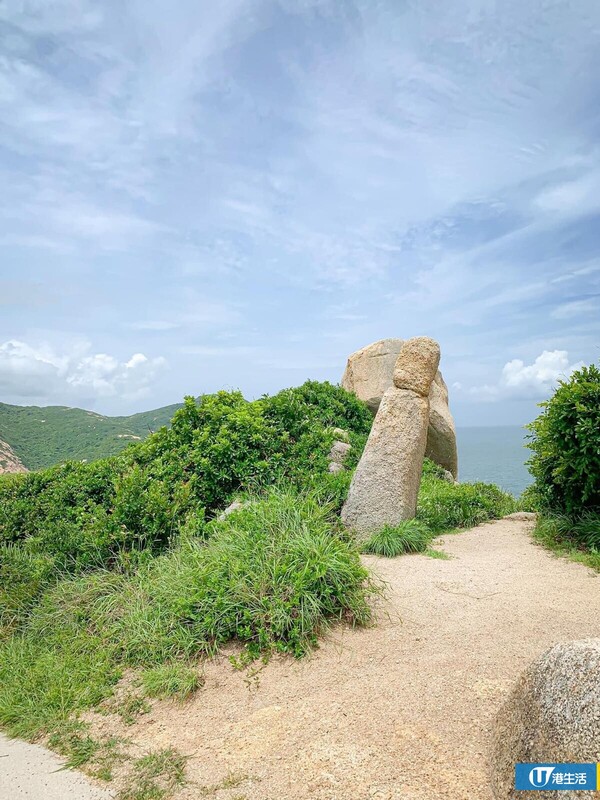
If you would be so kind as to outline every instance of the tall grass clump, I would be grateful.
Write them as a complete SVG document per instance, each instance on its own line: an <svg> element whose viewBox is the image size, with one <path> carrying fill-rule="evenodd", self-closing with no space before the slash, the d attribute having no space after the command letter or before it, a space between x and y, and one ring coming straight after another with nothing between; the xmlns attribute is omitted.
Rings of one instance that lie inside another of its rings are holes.
<svg viewBox="0 0 600 800"><path fill-rule="evenodd" d="M387 557L394 557L401 554L421 552L426 550L432 536L431 531L421 522L415 519L411 519L402 522L395 526L386 525L381 530L374 533L362 546L362 552L380 555Z"/></svg>
<svg viewBox="0 0 600 800"><path fill-rule="evenodd" d="M108 695L126 666L150 668L165 664L185 663L202 653L212 653L221 645L234 639L244 645L251 656L276 650L300 656L316 643L317 636L335 619L360 625L370 622L369 595L375 590L353 544L331 526L331 510L317 503L312 496L293 491L273 490L224 520L208 524L207 539L185 538L172 552L159 556L130 575L105 571L63 580L45 593L40 603L32 609L21 631L0 646L0 722L11 734L31 738L52 730L73 713L95 705ZM169 684L168 675L153 675L155 685ZM171 674L171 685L188 678Z"/></svg>

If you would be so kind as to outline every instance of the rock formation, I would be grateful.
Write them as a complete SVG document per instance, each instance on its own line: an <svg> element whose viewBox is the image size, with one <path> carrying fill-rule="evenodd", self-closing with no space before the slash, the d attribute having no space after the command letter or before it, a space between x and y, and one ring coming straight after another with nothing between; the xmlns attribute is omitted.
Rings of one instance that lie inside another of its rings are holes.
<svg viewBox="0 0 600 800"><path fill-rule="evenodd" d="M405 342L393 371L395 384L386 390L380 404L363 454L353 477L346 502L342 510L342 520L362 538L386 525L396 525L401 521L415 516L423 459L425 454L429 416L429 392L439 364L440 353L438 344L425 336Z"/></svg>
<svg viewBox="0 0 600 800"><path fill-rule="evenodd" d="M348 359L341 384L346 389L354 393L367 404L375 415L385 391L392 386L394 369L403 344L403 339L389 338L378 341L355 352ZM426 456L450 471L456 479L458 475L458 464L455 425L448 405L448 390L439 370L432 384L429 398L430 402L430 413L426 452Z"/></svg>
<svg viewBox="0 0 600 800"><path fill-rule="evenodd" d="M9 473L23 473L28 471L27 469L7 442L0 440L0 474Z"/></svg>
<svg viewBox="0 0 600 800"><path fill-rule="evenodd" d="M590 797L590 791L563 790L523 792L514 790L514 766L516 762L577 763L600 762L600 639L585 640L558 644L547 651L524 672L496 718L494 725L492 751L490 760L492 771L492 788L496 800L515 800L528 797L562 798L562 800Z"/></svg>

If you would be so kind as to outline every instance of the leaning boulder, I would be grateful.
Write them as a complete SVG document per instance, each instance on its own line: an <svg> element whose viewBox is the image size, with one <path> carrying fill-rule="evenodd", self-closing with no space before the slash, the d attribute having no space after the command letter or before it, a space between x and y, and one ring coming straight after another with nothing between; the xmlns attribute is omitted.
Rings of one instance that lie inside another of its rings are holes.
<svg viewBox="0 0 600 800"><path fill-rule="evenodd" d="M367 404L373 413L376 413L385 391L393 385L394 369L405 340L397 338L389 338L378 341L363 348L350 355L341 382L342 387L353 393ZM438 370L430 391L430 414L427 441L426 456L452 473L455 479L458 475L458 463L455 426L448 404L448 390L441 374Z"/></svg>
<svg viewBox="0 0 600 800"><path fill-rule="evenodd" d="M589 639L555 645L530 665L522 675L496 719L494 725L491 759L493 793L496 800L514 800L531 797L555 798L564 800L589 797L590 792L573 790L515 791L514 786L515 764L520 762L555 763L600 763L600 639Z"/></svg>
<svg viewBox="0 0 600 800"><path fill-rule="evenodd" d="M451 473L455 480L458 475L458 460L456 432L453 418L449 408L447 387L440 372L438 371L432 384L429 396L430 409L428 433L426 451L425 456L438 464Z"/></svg>
<svg viewBox="0 0 600 800"><path fill-rule="evenodd" d="M408 342L409 349L417 347L421 356L420 369L413 372L411 380L405 380L399 372L399 382L419 387L419 391L392 386L384 393L362 456L353 477L346 502L342 510L342 521L362 538L386 525L397 525L400 521L415 517L417 500L426 445L429 414L429 405L427 380L431 381L437 369L440 355L438 344L424 336Z"/></svg>
<svg viewBox="0 0 600 800"><path fill-rule="evenodd" d="M395 365L403 345L403 339L389 338L381 340L362 348L349 356L341 383L342 387L353 393L367 404L374 415L377 411L386 390L393 385L393 374Z"/></svg>

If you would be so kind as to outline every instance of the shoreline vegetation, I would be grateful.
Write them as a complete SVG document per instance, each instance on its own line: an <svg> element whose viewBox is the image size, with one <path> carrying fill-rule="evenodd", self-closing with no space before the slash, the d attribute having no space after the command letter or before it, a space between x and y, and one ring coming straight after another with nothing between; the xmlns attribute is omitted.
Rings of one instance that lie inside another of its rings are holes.
<svg viewBox="0 0 600 800"><path fill-rule="evenodd" d="M69 462L38 472L0 477L0 726L10 735L43 742L105 782L118 772L121 800L164 799L185 781L185 759L173 749L134 759L121 742L92 740L86 729L85 712L105 708L133 720L148 709L148 698L184 699L201 689L201 660L233 641L240 647L233 666L245 667L276 652L300 657L318 644L319 637L333 624L372 625L372 600L383 590L360 559L360 551L389 556L419 552L443 559L430 545L435 536L505 516L525 505L531 510L538 497L529 491L522 504L490 483L454 484L429 460L424 465L416 519L376 533L362 547L340 523L339 514L373 420L366 405L340 387L309 381L305 385L248 403L238 392L220 392L197 401L188 397L167 426L113 457L87 464ZM341 428L351 444L342 472L330 473L328 454ZM554 529L545 517L538 525L536 538L549 547L569 540L568 524ZM242 506L224 517L222 511L235 499ZM600 568L596 553L589 565ZM120 692L125 675L129 691Z"/></svg>

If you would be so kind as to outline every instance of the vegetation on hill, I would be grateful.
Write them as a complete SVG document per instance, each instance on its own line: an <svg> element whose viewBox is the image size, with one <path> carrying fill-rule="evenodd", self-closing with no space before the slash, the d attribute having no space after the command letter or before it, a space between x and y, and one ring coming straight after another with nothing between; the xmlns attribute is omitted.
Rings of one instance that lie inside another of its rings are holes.
<svg viewBox="0 0 600 800"><path fill-rule="evenodd" d="M49 733L51 743L79 764L100 748L72 727L80 711L106 702L126 668L136 669L135 693L118 712L131 716L145 707L144 697L186 696L201 685L194 660L233 639L244 647L242 660L275 650L302 656L332 620L364 625L370 621L370 596L378 590L361 562L355 538L340 525L339 512L373 420L367 406L343 389L326 383L309 383L249 403L237 392L223 392L194 401L190 398L176 411L171 424L114 456L87 464L73 461L43 471L0 477L0 724L12 734L32 738ZM513 500L492 486L448 484L438 466L425 462L417 520L376 534L366 550L390 556L423 550L436 533L481 522L512 510ZM328 456L337 427L345 430L352 446L342 473L328 473ZM244 499L242 508L224 517L220 512L235 498Z"/></svg>
<svg viewBox="0 0 600 800"><path fill-rule="evenodd" d="M139 441L169 422L181 403L129 416L109 417L80 409L60 406L39 407L33 406L23 407L0 403L0 440L7 443L28 470L43 469L67 460L84 460L91 461L116 455L133 441Z"/></svg>
<svg viewBox="0 0 600 800"><path fill-rule="evenodd" d="M552 398L541 405L544 410L529 427L531 432L528 447L533 451L528 466L535 480L526 497L529 506L541 512L536 531L538 540L560 552L568 554L600 570L600 370L593 365L574 372L568 381L561 381Z"/></svg>

